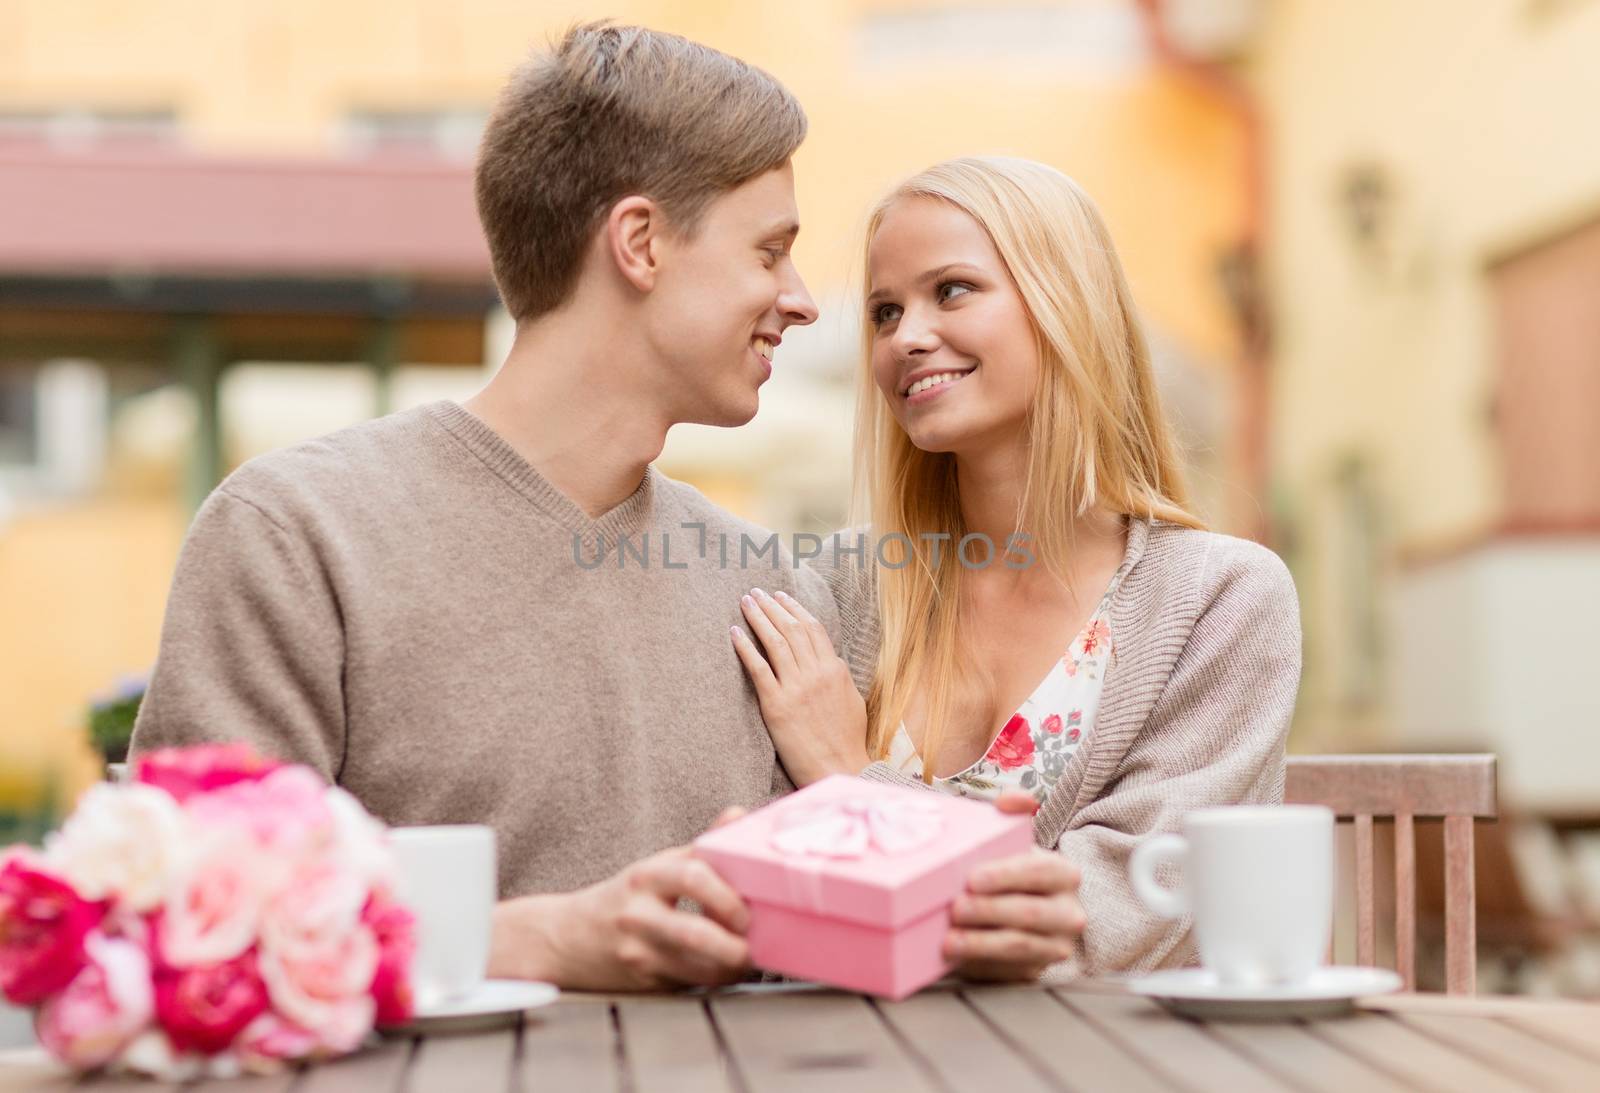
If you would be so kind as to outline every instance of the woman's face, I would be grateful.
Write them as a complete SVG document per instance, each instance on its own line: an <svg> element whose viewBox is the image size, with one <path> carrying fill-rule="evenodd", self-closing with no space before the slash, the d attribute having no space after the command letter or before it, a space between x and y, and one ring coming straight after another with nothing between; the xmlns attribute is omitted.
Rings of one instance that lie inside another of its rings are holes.
<svg viewBox="0 0 1600 1093"><path fill-rule="evenodd" d="M1034 392L1041 363L1025 304L987 233L969 215L947 202L914 196L896 201L883 217L868 251L867 321L872 332L870 362L874 381L914 445L921 450L975 456L995 446L1015 444Z"/></svg>

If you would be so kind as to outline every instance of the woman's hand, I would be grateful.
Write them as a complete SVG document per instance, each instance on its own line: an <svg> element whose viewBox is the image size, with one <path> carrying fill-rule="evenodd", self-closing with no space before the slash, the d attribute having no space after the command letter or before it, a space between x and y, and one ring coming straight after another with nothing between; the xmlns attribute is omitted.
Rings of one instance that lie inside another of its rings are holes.
<svg viewBox="0 0 1600 1093"><path fill-rule="evenodd" d="M736 652L755 686L766 728L791 779L800 788L833 773L858 774L871 762L866 750L867 710L845 663L836 655L826 630L797 600L781 591L774 597L757 588L741 599L744 615L761 648L737 626L731 630Z"/></svg>
<svg viewBox="0 0 1600 1093"><path fill-rule="evenodd" d="M1037 847L1025 853L978 866L968 878L967 890L953 901L951 916L952 927L945 940L944 956L964 978L988 981L1035 980L1049 965L1072 957L1087 920L1077 897L1081 873L1058 853Z"/></svg>
<svg viewBox="0 0 1600 1093"><path fill-rule="evenodd" d="M1049 965L1071 957L1086 925L1086 917L1077 896L1082 873L1057 852L1037 848L980 866L969 875L966 890L952 905L952 927L945 940L944 955L958 974L969 979L992 981L1035 980ZM1018 791L1002 793L995 801L996 808L1007 814L1033 815L1039 806L1031 795Z"/></svg>

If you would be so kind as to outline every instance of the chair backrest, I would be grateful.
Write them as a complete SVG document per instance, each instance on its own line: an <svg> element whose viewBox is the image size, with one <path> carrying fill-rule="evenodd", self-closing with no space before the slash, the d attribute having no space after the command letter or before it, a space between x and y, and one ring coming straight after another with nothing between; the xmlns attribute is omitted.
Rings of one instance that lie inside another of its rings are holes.
<svg viewBox="0 0 1600 1093"><path fill-rule="evenodd" d="M1288 756L1285 803L1321 804L1354 823L1358 964L1376 963L1376 881L1374 855L1374 817L1393 818L1395 835L1396 968L1409 991L1415 989L1416 913L1415 818L1444 819L1446 990L1452 994L1473 994L1475 987L1476 955L1476 914L1473 821L1497 816L1496 761L1494 754L1377 755Z"/></svg>

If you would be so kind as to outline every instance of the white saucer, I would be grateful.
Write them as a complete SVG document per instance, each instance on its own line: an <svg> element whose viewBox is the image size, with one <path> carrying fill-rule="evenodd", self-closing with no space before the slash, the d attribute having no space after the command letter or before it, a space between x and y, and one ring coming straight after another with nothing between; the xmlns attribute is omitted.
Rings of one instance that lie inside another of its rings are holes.
<svg viewBox="0 0 1600 1093"><path fill-rule="evenodd" d="M1332 966L1317 968L1307 980L1287 985L1236 985L1220 983L1214 972L1201 968L1170 969L1128 981L1130 991L1152 998L1177 1014L1202 1019L1275 1020L1332 1016L1350 1011L1356 998L1395 992L1402 987L1402 979L1392 971L1372 967Z"/></svg>
<svg viewBox="0 0 1600 1093"><path fill-rule="evenodd" d="M403 1035L422 1032L480 1031L514 1025L518 1016L525 1011L547 1005L557 1000L560 992L554 985L542 982L490 979L465 996L427 1006L418 1006L410 1024L384 1032Z"/></svg>

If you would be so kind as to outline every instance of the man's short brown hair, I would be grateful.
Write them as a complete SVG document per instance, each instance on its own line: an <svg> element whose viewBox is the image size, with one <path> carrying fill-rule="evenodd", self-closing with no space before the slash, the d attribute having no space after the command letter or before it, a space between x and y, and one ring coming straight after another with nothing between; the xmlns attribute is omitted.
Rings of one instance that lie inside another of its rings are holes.
<svg viewBox="0 0 1600 1093"><path fill-rule="evenodd" d="M573 290L589 240L616 201L635 193L658 201L676 230L690 233L713 198L788 161L805 136L807 121L797 99L772 76L742 61L683 38L639 27L593 23L573 27L553 49L535 55L516 70L496 106L483 138L475 178L477 204L502 298L514 319L534 318L559 306Z"/></svg>

